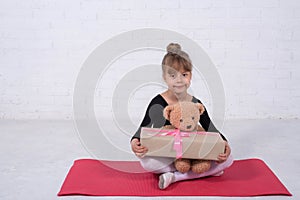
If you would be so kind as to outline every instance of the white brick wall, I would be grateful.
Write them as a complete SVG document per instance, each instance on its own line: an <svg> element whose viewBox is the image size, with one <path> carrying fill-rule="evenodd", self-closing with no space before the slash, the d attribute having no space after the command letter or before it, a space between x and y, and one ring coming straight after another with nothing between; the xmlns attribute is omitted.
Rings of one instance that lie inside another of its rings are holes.
<svg viewBox="0 0 300 200"><path fill-rule="evenodd" d="M83 62L96 47L105 41L122 32L146 27L168 29L183 34L197 42L208 54L216 65L222 78L226 95L226 118L299 118L300 110L299 102L300 98L300 27L299 0L206 0L202 1L192 0L158 0L151 1L131 0L127 1L115 0L68 0L64 1L58 0L26 1L12 0L10 1L0 1L0 119L73 119L72 104L73 91L77 75ZM113 87L124 74L134 67L147 64L160 63L162 54L150 51L139 54L128 55L111 66L115 70L107 74L103 88L99 87L95 94L95 112L101 112L102 117L111 113L110 102ZM142 116L149 99L164 87L156 86L134 92L128 108L132 119L137 124ZM200 91L194 91L207 105L209 110L212 109L208 90L201 81L194 80Z"/></svg>

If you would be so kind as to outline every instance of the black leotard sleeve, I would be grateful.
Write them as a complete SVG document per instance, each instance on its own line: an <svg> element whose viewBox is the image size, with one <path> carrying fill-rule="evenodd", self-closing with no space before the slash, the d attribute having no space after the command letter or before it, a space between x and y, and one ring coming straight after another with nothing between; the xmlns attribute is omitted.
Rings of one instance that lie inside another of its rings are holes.
<svg viewBox="0 0 300 200"><path fill-rule="evenodd" d="M164 118L163 113L164 108L168 105L161 95L157 95L157 96L153 98L148 106L143 120L140 126L131 140L135 138L141 139L140 138L141 127L146 127L159 128L166 125L170 125L170 122Z"/></svg>
<svg viewBox="0 0 300 200"><path fill-rule="evenodd" d="M205 131L210 132L218 132L221 136L223 140L227 141L227 140L223 134L217 129L211 120L208 113L206 107L204 113L200 116L200 120L199 121L201 125L204 129ZM203 105L201 101L200 100L195 98L194 96L193 98L193 102L197 103L197 102L202 104Z"/></svg>

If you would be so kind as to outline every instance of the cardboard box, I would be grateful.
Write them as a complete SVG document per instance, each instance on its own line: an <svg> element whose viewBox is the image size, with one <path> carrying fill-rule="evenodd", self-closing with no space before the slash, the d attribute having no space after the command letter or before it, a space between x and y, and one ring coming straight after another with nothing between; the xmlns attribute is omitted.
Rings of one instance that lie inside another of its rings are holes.
<svg viewBox="0 0 300 200"><path fill-rule="evenodd" d="M172 130L151 128L142 128L141 132L141 136L140 140L142 145L148 148L147 156L172 157L177 158L179 157L193 159L218 160L217 158L219 154L224 152L225 146L225 141L221 137L219 133L211 132L177 132L176 135L176 130ZM181 146L181 150L182 155L178 155L181 153L174 149L174 142L177 143L177 147ZM181 145L178 144L178 141L181 141ZM180 133L180 136L177 134Z"/></svg>

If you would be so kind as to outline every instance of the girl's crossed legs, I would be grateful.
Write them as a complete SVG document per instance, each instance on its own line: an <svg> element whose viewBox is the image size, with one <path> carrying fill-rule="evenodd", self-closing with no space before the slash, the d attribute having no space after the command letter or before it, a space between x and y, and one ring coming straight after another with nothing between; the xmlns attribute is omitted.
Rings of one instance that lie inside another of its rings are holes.
<svg viewBox="0 0 300 200"><path fill-rule="evenodd" d="M154 173L161 174L159 180L159 185L160 189L164 189L170 185L172 183L179 181L192 179L204 177L209 176L214 176L221 175L225 169L231 166L233 162L233 158L230 154L228 158L228 159L222 163L217 163L216 161L212 161L212 163L211 168L207 171L203 173L199 174L190 171L186 173L181 173L177 171L176 170L173 163L174 162L174 158L159 157L154 157L146 156L140 159L140 162L142 166L145 170L150 171Z"/></svg>

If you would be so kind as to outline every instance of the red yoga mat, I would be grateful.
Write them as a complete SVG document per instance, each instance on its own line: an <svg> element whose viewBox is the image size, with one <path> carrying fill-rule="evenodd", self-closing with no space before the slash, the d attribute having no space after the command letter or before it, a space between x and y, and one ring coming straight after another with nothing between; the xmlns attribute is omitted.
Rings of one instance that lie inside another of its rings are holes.
<svg viewBox="0 0 300 200"><path fill-rule="evenodd" d="M101 161L89 159L82 159L75 161L66 178L57 196L71 195L106 196L250 196L273 195L284 195L291 196L291 194L270 169L262 160L256 159L239 160L235 161L231 167L225 170L224 175L217 177L209 177L184 181L174 183L164 190L158 189L158 175L149 172L139 173L130 173L124 171L143 171L138 161Z"/></svg>

